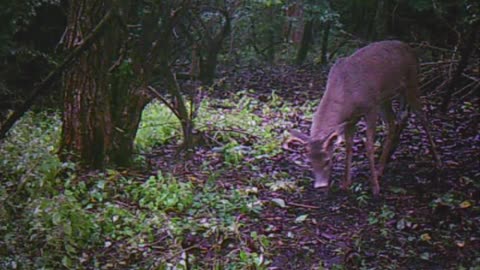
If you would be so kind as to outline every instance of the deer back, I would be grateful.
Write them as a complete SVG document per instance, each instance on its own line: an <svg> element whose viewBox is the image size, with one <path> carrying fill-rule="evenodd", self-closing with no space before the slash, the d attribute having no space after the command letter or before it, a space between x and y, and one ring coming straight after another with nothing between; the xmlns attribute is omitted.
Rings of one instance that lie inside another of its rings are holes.
<svg viewBox="0 0 480 270"><path fill-rule="evenodd" d="M321 138L325 136L338 126L349 121L356 121L369 110L376 110L384 101L389 100L398 95L405 95L408 89L417 88L417 74L418 64L414 51L405 43L398 41L384 41L373 43L357 51L349 57L339 59L332 67L328 76L326 91L314 115L310 138Z"/></svg>

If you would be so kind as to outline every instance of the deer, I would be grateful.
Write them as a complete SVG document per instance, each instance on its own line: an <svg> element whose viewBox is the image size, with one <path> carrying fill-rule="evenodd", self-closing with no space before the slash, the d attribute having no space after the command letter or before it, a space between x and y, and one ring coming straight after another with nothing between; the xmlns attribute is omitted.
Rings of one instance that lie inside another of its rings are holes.
<svg viewBox="0 0 480 270"><path fill-rule="evenodd" d="M335 142L340 141L345 141L345 173L341 189L347 189L352 183L351 169L353 140L356 125L363 116L366 123L366 155L368 159L371 173L370 181L372 188L372 192L376 197L380 192L379 179L383 174L386 164L398 142L400 133L406 124L409 111L413 111L420 121L428 138L430 151L437 167L441 167L442 163L428 125L426 115L423 113L417 76L418 70L418 61L413 49L406 43L393 40L375 42L358 50L350 56L338 59L331 68L328 75L325 92L313 115L310 136L295 130L290 131L290 139L305 143L314 177L314 188L326 188L330 186L330 176L332 164L332 159ZM385 124L386 132L378 167L375 165L374 150L374 141L376 126L379 115ZM398 97L401 105L396 115L391 102Z"/></svg>

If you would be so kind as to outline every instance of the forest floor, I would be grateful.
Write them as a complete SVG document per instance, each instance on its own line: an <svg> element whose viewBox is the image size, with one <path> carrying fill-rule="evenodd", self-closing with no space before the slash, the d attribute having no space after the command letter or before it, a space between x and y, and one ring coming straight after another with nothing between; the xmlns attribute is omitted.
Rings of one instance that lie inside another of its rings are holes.
<svg viewBox="0 0 480 270"><path fill-rule="evenodd" d="M331 191L314 189L305 147L292 141L287 149L281 146L288 139L288 130L295 129L308 133L312 115L324 89L326 73L315 67L272 66L267 67L256 66L222 73L213 88L205 88L195 121L199 145L188 160L176 153L182 137L178 121L168 108L159 102L153 102L145 108L136 139L135 167L81 172L74 163L61 162L56 154L62 126L59 112L30 112L20 120L0 147L0 269L223 269L227 270L388 269L480 269L480 115L478 101L453 101L447 114L442 114L438 109L442 92L424 90L422 99L432 132L444 165L436 169L430 154L425 132L413 114L401 136L399 145L380 182L381 195L374 199L369 184L370 171L365 155L365 124L360 120L354 140L353 185L346 192L337 188L345 170L343 145L335 150ZM375 146L379 148L385 135L383 125L378 126Z"/></svg>
<svg viewBox="0 0 480 270"><path fill-rule="evenodd" d="M381 181L381 197L373 198L368 184L369 170L368 163L364 155L364 123L359 123L355 137L353 172L354 186L348 191L336 189L344 171L342 146L336 152L332 174L333 188L327 193L313 188L304 146L292 144L290 151L284 150L274 156L246 161L250 166L240 166L233 169L224 170L222 156L213 154L211 147L202 147L196 151L192 160L179 164L171 159L171 155L175 150L173 145L155 150L149 160L153 170L159 169L204 183L209 175L202 166L207 160L211 170L219 173L217 184L225 189L251 188L253 182L263 207L259 216L239 215L238 219L242 221L241 233L248 239L251 230L269 237L268 251L264 251L269 260L268 269L358 269L362 267L380 269L459 269L480 266L480 200L480 136L478 107L454 99L447 115L438 111L440 100L432 97L439 94L427 93L422 99L436 143L444 164L439 170L434 167L423 128L415 120L415 116L411 116L407 127L402 134L400 143ZM308 67L304 68L282 66L278 67L241 71L226 75L222 87L218 87L211 98L227 98L226 88L230 92L245 89L255 89L250 94L260 102L267 100L273 91L283 99L297 105L320 98L325 84L325 72ZM280 174L289 174L300 188L276 187L252 180ZM291 120L292 127L308 132L312 119L303 115L295 115ZM190 238L190 242L214 247L214 242L196 237ZM383 129L378 129L377 140L381 141L384 136ZM198 255L208 258L209 253L200 251ZM252 162L257 169L252 171Z"/></svg>

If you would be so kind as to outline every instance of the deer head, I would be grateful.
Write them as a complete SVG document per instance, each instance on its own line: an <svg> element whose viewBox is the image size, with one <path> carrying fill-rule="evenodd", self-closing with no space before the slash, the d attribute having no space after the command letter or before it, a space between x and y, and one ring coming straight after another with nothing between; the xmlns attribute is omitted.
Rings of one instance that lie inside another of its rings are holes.
<svg viewBox="0 0 480 270"><path fill-rule="evenodd" d="M314 188L325 188L329 187L330 183L330 174L332 165L332 161L331 163L335 142L341 138L342 127L338 127L332 131L327 135L321 138L312 138L306 135L295 130L290 131L292 139L300 142L306 145L307 150L309 159L311 162L312 171L314 175Z"/></svg>

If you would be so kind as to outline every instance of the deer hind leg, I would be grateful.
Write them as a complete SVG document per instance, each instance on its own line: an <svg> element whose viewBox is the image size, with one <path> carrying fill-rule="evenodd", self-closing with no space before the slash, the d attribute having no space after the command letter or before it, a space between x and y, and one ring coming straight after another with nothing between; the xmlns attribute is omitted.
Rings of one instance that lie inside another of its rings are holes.
<svg viewBox="0 0 480 270"><path fill-rule="evenodd" d="M345 176L343 184L341 186L342 189L348 189L352 183L351 178L351 168L353 149L352 151L353 143L353 138L355 131L355 124L347 124L347 125L344 132L345 136L346 158L345 159L346 164L345 169Z"/></svg>
<svg viewBox="0 0 480 270"><path fill-rule="evenodd" d="M440 156L436 150L436 145L431 134L430 128L425 114L422 109L419 97L418 88L412 87L413 90L407 92L407 96L406 96L408 104L419 119L426 133L429 144L430 150L432 154L432 158L434 159L437 169L442 167L442 162Z"/></svg>
<svg viewBox="0 0 480 270"><path fill-rule="evenodd" d="M366 151L370 166L372 191L375 196L379 194L380 190L377 173L375 166L374 147L374 141L376 125L378 115L376 111L372 111L365 115L367 128L366 133L367 140L366 143Z"/></svg>
<svg viewBox="0 0 480 270"><path fill-rule="evenodd" d="M386 125L387 135L385 139L383 144L382 153L380 157L377 173L378 177L382 177L386 163L388 162L391 156L392 152L396 146L398 142L397 138L397 127L395 119L395 115L392 109L391 101L386 101L382 106L382 117Z"/></svg>
<svg viewBox="0 0 480 270"><path fill-rule="evenodd" d="M397 113L397 117L396 132L394 142L394 149L393 147L392 152L397 149L395 148L398 146L398 142L401 133L405 127L406 126L409 114L409 109L407 105L406 97L402 96L400 96L400 105L399 109Z"/></svg>

